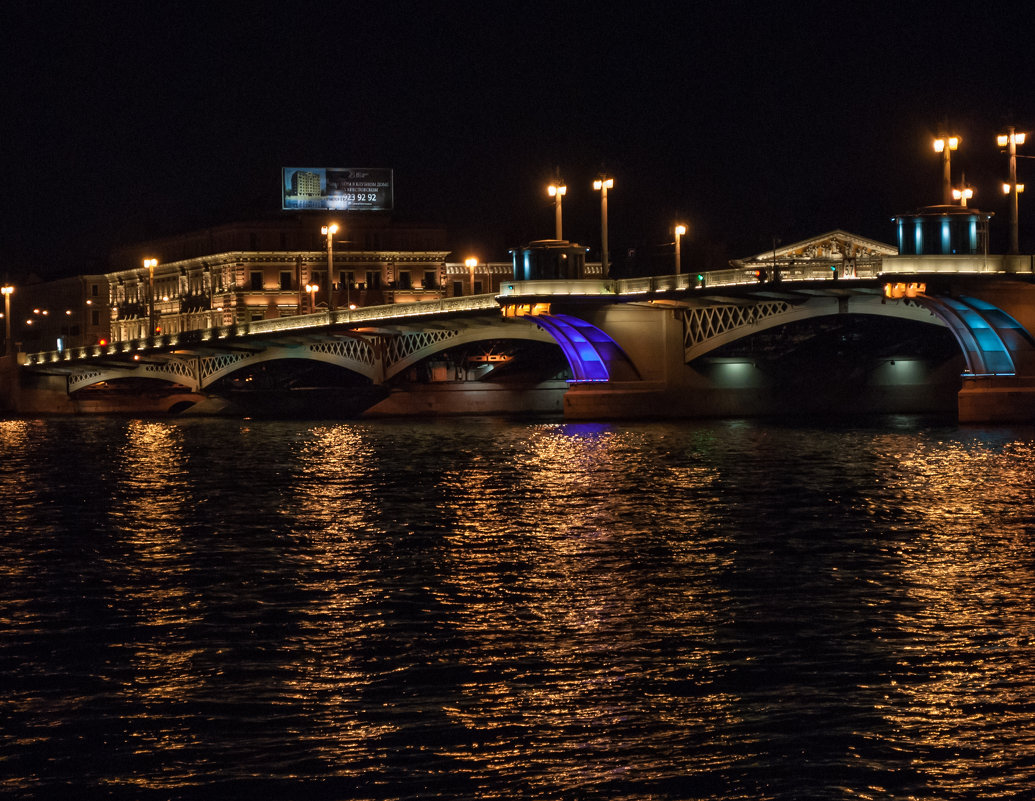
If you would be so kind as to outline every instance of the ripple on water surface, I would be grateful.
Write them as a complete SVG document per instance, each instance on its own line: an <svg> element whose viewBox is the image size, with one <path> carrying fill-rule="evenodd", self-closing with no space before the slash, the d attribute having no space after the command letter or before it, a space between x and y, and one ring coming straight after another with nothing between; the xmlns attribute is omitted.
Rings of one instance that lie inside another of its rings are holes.
<svg viewBox="0 0 1035 801"><path fill-rule="evenodd" d="M27 797L69 786L115 798L226 796L357 798L969 798L1020 798L1035 781L1032 566L1034 454L1031 430L952 429L899 418L841 429L735 421L644 425L535 423L472 419L437 422L285 423L50 418L0 421L0 487L6 506L0 593L4 693L0 700L0 760L12 795Z"/></svg>

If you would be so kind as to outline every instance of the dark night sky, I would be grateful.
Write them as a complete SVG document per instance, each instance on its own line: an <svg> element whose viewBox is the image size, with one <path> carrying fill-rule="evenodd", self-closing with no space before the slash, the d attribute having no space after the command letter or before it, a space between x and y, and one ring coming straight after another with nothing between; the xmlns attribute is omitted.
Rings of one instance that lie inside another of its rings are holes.
<svg viewBox="0 0 1035 801"><path fill-rule="evenodd" d="M7 1L0 12L3 171L0 274L51 276L96 270L112 247L211 224L277 213L282 166L391 167L395 172L396 218L446 225L455 249L501 260L509 247L553 235L553 211L543 189L557 166L566 180L565 236L596 249L599 244L599 195L589 185L600 170L616 177L609 199L609 238L613 255L665 243L676 217L689 222L688 254L705 268L767 249L775 236L787 243L836 228L891 242L890 215L940 200L940 166L929 139L945 118L964 139L953 163L977 189L974 205L997 213L997 235L1005 236L1005 203L994 190L1007 171L993 138L1004 124L1032 125L1035 67L1026 5L995 5L993 19L979 3L641 3L608 12L604 3L298 2L123 4ZM1022 247L1027 210L1021 197ZM1020 161L1022 182L1031 162Z"/></svg>

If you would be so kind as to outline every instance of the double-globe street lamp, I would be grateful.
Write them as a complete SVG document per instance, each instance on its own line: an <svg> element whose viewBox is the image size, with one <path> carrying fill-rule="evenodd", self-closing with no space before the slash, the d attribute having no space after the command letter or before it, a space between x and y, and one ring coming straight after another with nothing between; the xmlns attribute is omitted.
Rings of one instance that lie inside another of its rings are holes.
<svg viewBox="0 0 1035 801"><path fill-rule="evenodd" d="M687 233L687 227L683 224L677 224L674 229L675 237L675 271L678 276L681 272L681 237Z"/></svg>
<svg viewBox="0 0 1035 801"><path fill-rule="evenodd" d="M5 334L3 355L7 355L10 351L11 330L10 313L10 297L14 290L14 286L7 285L0 287L0 293L2 293L4 298L4 308Z"/></svg>
<svg viewBox="0 0 1035 801"><path fill-rule="evenodd" d="M601 251L601 267L602 277L606 278L609 274L608 265L607 209L607 190L613 188L614 183L613 179L602 175L601 178L594 181L593 186L594 190L601 192L601 236L602 240Z"/></svg>
<svg viewBox="0 0 1035 801"><path fill-rule="evenodd" d="M933 146L936 153L942 154L943 172L942 184L943 194L943 204L950 205L952 200L951 174L950 167L950 153L958 148L961 140L959 136L952 135L936 138L933 142Z"/></svg>
<svg viewBox="0 0 1035 801"><path fill-rule="evenodd" d="M566 193L567 187L559 182L550 184L547 189L549 196L555 198L555 239L559 241L563 240L562 233L562 198Z"/></svg>
<svg viewBox="0 0 1035 801"><path fill-rule="evenodd" d="M327 237L328 271L327 275L328 291L328 307L329 311L334 311L334 292L333 269L333 236L339 231L339 227L337 223L332 223L321 227L321 233Z"/></svg>
<svg viewBox="0 0 1035 801"><path fill-rule="evenodd" d="M1018 219L1018 194L1024 190L1024 184L1017 184L1016 165L1017 154L1016 149L1017 145L1025 144L1026 134L1022 132L1016 132L1012 126L1007 129L1008 133L997 135L997 142L1000 147L1007 147L1009 156L1009 182L1002 185L1004 193L1010 195L1010 239L1009 254L1016 255L1019 250Z"/></svg>
<svg viewBox="0 0 1035 801"><path fill-rule="evenodd" d="M148 287L149 321L148 338L153 337L156 330L155 288L154 283L154 270L158 263L157 258L148 258L143 260L143 265L149 272Z"/></svg>
<svg viewBox="0 0 1035 801"><path fill-rule="evenodd" d="M305 288L308 298L308 304L310 313L315 313L316 309L316 303L315 296L319 289L319 285L315 283L306 283Z"/></svg>

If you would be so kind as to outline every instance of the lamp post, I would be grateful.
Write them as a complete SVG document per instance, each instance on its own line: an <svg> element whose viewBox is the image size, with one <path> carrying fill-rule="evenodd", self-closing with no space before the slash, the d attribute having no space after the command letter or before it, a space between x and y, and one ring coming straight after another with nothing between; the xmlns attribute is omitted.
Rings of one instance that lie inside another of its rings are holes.
<svg viewBox="0 0 1035 801"><path fill-rule="evenodd" d="M157 258L148 258L143 261L144 267L148 269L149 273L148 298L149 312L149 321L148 338L153 337L155 332L156 322L154 275L154 270L158 263Z"/></svg>
<svg viewBox="0 0 1035 801"><path fill-rule="evenodd" d="M593 186L594 190L601 191L601 228L602 234L601 261L602 277L608 277L608 248L607 225L607 193L608 189L613 188L614 183L613 179L603 176L599 179L594 181Z"/></svg>
<svg viewBox="0 0 1035 801"><path fill-rule="evenodd" d="M1010 241L1009 254L1014 255L1018 253L1019 247L1018 222L1018 195L1023 189L1023 184L1017 184L1016 168L1017 146L1024 143L1027 134L1015 132L1014 126L1007 129L1009 133L997 135L997 142L1000 147L1007 147L1009 155L1009 184L1003 184L1004 192L1010 195Z"/></svg>
<svg viewBox="0 0 1035 801"><path fill-rule="evenodd" d="M684 224L677 224L674 229L675 235L675 271L678 276L681 272L681 237L686 234L687 228Z"/></svg>
<svg viewBox="0 0 1035 801"><path fill-rule="evenodd" d="M339 227L335 222L328 225L322 226L321 231L327 238L328 268L328 307L329 311L334 311L334 293L333 270L333 235L338 232Z"/></svg>
<svg viewBox="0 0 1035 801"><path fill-rule="evenodd" d="M4 297L4 318L5 324L4 355L7 355L10 351L11 330L10 311L10 297L14 290L14 286L6 285L0 288L0 292Z"/></svg>
<svg viewBox="0 0 1035 801"><path fill-rule="evenodd" d="M309 299L309 309L311 313L315 313L316 308L315 294L319 291L319 286L314 283L307 283L305 286L305 290Z"/></svg>
<svg viewBox="0 0 1035 801"><path fill-rule="evenodd" d="M547 189L549 196L555 198L555 228L556 234L555 239L559 241L562 240L562 198L566 193L567 187L559 182L548 185Z"/></svg>
<svg viewBox="0 0 1035 801"><path fill-rule="evenodd" d="M960 140L959 136L944 136L934 140L933 144L935 152L942 154L943 170L943 204L947 205L951 204L952 196L950 165L950 153L958 148Z"/></svg>
<svg viewBox="0 0 1035 801"><path fill-rule="evenodd" d="M471 295L475 294L475 270L478 264L478 259L474 257L470 257L465 260L465 264L469 271L470 279Z"/></svg>
<svg viewBox="0 0 1035 801"><path fill-rule="evenodd" d="M962 207L966 207L968 199L972 198L974 194L973 189L964 185L959 189L953 189L952 194L954 199L959 201Z"/></svg>

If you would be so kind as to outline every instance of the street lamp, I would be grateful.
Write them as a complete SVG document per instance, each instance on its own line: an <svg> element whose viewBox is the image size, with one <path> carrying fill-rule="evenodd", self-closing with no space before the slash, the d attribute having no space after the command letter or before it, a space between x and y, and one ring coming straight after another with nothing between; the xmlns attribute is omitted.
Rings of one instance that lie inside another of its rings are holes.
<svg viewBox="0 0 1035 801"><path fill-rule="evenodd" d="M947 205L951 204L952 193L950 169L950 152L958 149L960 141L960 137L956 136L946 136L935 139L933 143L935 153L942 153L943 169L943 203Z"/></svg>
<svg viewBox="0 0 1035 801"><path fill-rule="evenodd" d="M566 193L567 187L562 184L559 183L555 184L550 184L547 189L549 196L555 198L555 218L556 240L562 240L562 198Z"/></svg>
<svg viewBox="0 0 1035 801"><path fill-rule="evenodd" d="M675 271L678 276L681 272L681 237L686 234L687 228L684 224L677 224L674 229L675 233Z"/></svg>
<svg viewBox="0 0 1035 801"><path fill-rule="evenodd" d="M470 277L471 295L475 293L474 279L475 275L475 270L478 264L478 259L474 257L470 257L465 260L465 264L469 271Z"/></svg>
<svg viewBox="0 0 1035 801"><path fill-rule="evenodd" d="M158 263L157 258L148 258L143 261L143 266L149 270L149 287L148 291L149 311L149 323L148 338L152 337L155 332L156 322L155 303L154 270Z"/></svg>
<svg viewBox="0 0 1035 801"><path fill-rule="evenodd" d="M317 293L319 289L318 285L314 283L308 283L304 286L309 299L309 308L311 313L315 313L316 309L315 293Z"/></svg>
<svg viewBox="0 0 1035 801"><path fill-rule="evenodd" d="M961 202L960 203L962 207L967 207L967 201L972 198L974 194L973 189L965 185L958 189L953 189L952 194L954 199Z"/></svg>
<svg viewBox="0 0 1035 801"><path fill-rule="evenodd" d="M10 310L10 297L14 290L14 286L7 285L0 287L0 292L4 297L4 312L5 328L4 351L4 355L8 355L10 348L11 333Z"/></svg>
<svg viewBox="0 0 1035 801"><path fill-rule="evenodd" d="M1007 147L1009 155L1009 184L1003 184L1004 192L1010 195L1010 246L1009 253L1013 255L1017 254L1019 249L1018 222L1018 195L1023 189L1023 184L1018 185L1016 173L1016 160L1017 156L1016 147L1025 143L1026 133L1017 133L1012 126L1007 129L1009 133L997 135L997 142L1000 147Z"/></svg>
<svg viewBox="0 0 1035 801"><path fill-rule="evenodd" d="M608 252L607 229L607 193L608 189L613 188L614 183L613 179L603 176L593 182L593 189L601 192L601 221L602 236L601 259L602 277L608 277Z"/></svg>
<svg viewBox="0 0 1035 801"><path fill-rule="evenodd" d="M333 276L333 235L338 232L339 226L335 223L327 225L321 227L321 233L327 237L328 269L328 309L334 312L334 298L333 291L334 287Z"/></svg>

